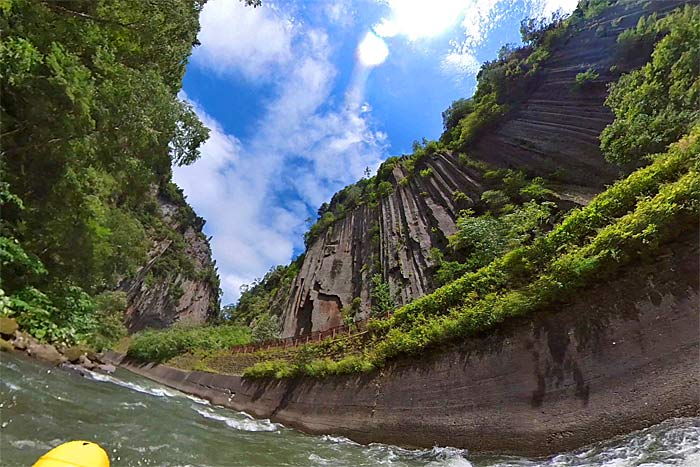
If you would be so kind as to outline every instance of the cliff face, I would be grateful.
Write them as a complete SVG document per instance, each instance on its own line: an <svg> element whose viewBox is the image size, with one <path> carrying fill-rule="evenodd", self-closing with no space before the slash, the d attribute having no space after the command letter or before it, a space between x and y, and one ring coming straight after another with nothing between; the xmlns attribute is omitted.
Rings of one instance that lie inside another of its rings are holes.
<svg viewBox="0 0 700 467"><path fill-rule="evenodd" d="M218 281L209 243L202 233L203 221L197 217L188 220L179 218L178 214L183 209L192 211L183 201L174 201L158 195L159 214L167 226L171 229L170 238L154 240L149 256L149 260L137 273L134 278L126 279L119 288L127 292L128 302L125 318L129 332L135 332L147 327L160 328L166 327L178 322L185 322L193 324L202 324L216 316L218 308ZM158 268L159 262L170 265L175 258L181 262L185 262L186 267L166 268Z"/></svg>
<svg viewBox="0 0 700 467"><path fill-rule="evenodd" d="M607 86L618 78L621 73L642 65L648 60L650 51L641 50L633 57L621 63L616 43L617 37L621 32L636 25L640 17L654 13L662 15L687 2L680 0L657 0L647 2L623 1L605 10L600 16L576 26L563 45L556 48L539 73L537 86L527 100L504 122L480 138L473 147L473 154L476 158L498 166L521 169L533 175L559 179L565 183L600 189L619 175L618 168L606 162L599 149L599 134L613 119L612 113L603 103L607 95ZM596 80L582 87L576 87L576 75L591 69L600 74Z"/></svg>
<svg viewBox="0 0 700 467"><path fill-rule="evenodd" d="M309 246L299 273L290 290L279 291L276 301L281 304L282 337L298 336L315 331L323 331L342 323L341 311L359 297L361 304L355 318L363 318L369 315L371 276L378 271L390 287L399 306L433 290L432 273L436 265L430 253L433 248L444 249L448 237L455 233L459 211L472 206L485 190L482 173L452 154L438 154L422 159L411 177L400 164L394 168L391 177L394 192L379 199L378 207L360 206L335 223ZM612 121L613 115L604 105L608 84L616 80L620 73L639 66L649 60L648 50L614 68L619 62L616 39L620 32L636 25L640 17L654 12L661 15L686 2L660 0L648 2L620 2L592 20L584 20L570 30L542 67L530 96L513 110L505 120L480 137L471 147L469 156L497 168L512 168L559 183L560 199L583 203L619 175L620 169L606 161L600 152L598 136L603 128ZM595 70L600 76L584 86L576 86L576 75L590 69ZM430 174L418 176L419 171Z"/></svg>
<svg viewBox="0 0 700 467"><path fill-rule="evenodd" d="M380 199L377 207L363 206L353 211L330 228L308 248L301 270L292 286L291 293L283 314L283 336L303 335L308 332L327 329L342 324L341 310L359 296L362 304L357 317L362 318L369 314L371 271L386 271L384 275L399 303L405 303L432 290L430 271L435 264L429 253L432 248L445 248L447 237L455 232L455 220L460 210L471 206L470 199L455 201L455 192L461 192L473 199L478 199L482 190L479 171L461 164L452 154L436 154L423 161L419 169L432 171L429 176L413 176L402 182L408 175L405 168L398 166L393 169L392 176L396 191Z"/></svg>

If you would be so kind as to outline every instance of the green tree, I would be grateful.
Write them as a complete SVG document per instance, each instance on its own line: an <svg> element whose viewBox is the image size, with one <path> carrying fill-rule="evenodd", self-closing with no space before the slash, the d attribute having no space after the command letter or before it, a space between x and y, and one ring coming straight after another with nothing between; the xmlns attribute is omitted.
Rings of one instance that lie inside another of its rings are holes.
<svg viewBox="0 0 700 467"><path fill-rule="evenodd" d="M687 5L655 23L656 32L666 34L656 45L651 61L641 68L623 76L611 88L606 103L615 113L616 119L602 131L600 139L602 150L608 160L618 163L640 163L645 156L664 151L669 144L676 141L700 120L700 31L700 7ZM644 31L650 28L645 24Z"/></svg>
<svg viewBox="0 0 700 467"><path fill-rule="evenodd" d="M209 135L190 105L177 98L188 57L196 40L203 0L161 0L149 3L138 0L78 0L70 2L42 2L27 0L4 1L0 14L0 77L3 196L21 201L21 205L3 207L2 240L3 257L2 286L10 297L16 298L16 313L26 315L27 326L49 339L83 339L101 318L92 297L113 288L144 264L153 239L171 242L168 254L185 256L181 219L196 226L196 215L166 221L158 210L158 197L170 182L172 165L190 164L200 156L199 148ZM62 336L59 329L73 329L70 336Z"/></svg>
<svg viewBox="0 0 700 467"><path fill-rule="evenodd" d="M263 342L280 338L280 325L279 318L276 316L268 314L261 314L255 321L252 327L252 338L253 342Z"/></svg>
<svg viewBox="0 0 700 467"><path fill-rule="evenodd" d="M396 303L390 287L389 283L385 282L380 274L376 274L372 276L371 283L371 311L373 316L381 316L396 309Z"/></svg>

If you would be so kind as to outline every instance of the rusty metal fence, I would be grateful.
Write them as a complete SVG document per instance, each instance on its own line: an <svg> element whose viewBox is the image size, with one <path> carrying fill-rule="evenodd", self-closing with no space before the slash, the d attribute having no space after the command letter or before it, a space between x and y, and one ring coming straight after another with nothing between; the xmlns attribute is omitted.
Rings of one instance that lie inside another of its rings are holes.
<svg viewBox="0 0 700 467"><path fill-rule="evenodd" d="M302 336L282 338L244 345L235 346L231 348L232 353L249 353L276 348L291 348L314 342L319 342L325 339L332 338L345 335L350 336L364 333L367 329L367 324L370 318L363 319L365 320L356 321L350 325L344 324L321 331L315 331ZM386 312L386 318L390 317L391 313ZM375 315L374 319L378 318Z"/></svg>

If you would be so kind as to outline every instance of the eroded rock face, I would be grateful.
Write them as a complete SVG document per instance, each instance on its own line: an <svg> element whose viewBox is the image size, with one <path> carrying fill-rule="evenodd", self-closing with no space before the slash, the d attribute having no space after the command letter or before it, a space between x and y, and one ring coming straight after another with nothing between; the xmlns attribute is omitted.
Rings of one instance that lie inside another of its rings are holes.
<svg viewBox="0 0 700 467"><path fill-rule="evenodd" d="M176 272L169 272L166 276L159 273L153 274L153 267L161 257L170 253L177 246L170 240L155 242L150 254L148 263L139 270L135 277L124 281L119 288L127 292L129 304L126 313L126 323L130 332L135 332L147 327L160 328L167 327L177 322L200 324L209 320L215 316L218 303L218 284L213 283L210 273L214 268L209 242L202 232L203 222L182 226L176 215L178 206L168 200L159 197L161 213L168 224L181 233L185 247L180 253L191 261L194 271L189 276Z"/></svg>
<svg viewBox="0 0 700 467"><path fill-rule="evenodd" d="M648 60L650 51L641 51L623 66L616 66L620 63L616 42L619 33L636 25L640 17L655 12L662 15L687 2L680 0L657 0L646 2L621 2L603 12L600 17L582 23L563 46L554 51L541 70L536 89L514 115L478 140L473 149L474 157L498 166L521 169L533 175L555 178L567 183L601 189L619 175L619 168L606 162L599 149L599 134L613 119L612 111L603 105L609 83L616 81L620 73L640 66ZM593 83L582 87L576 87L576 74L594 69L600 75Z"/></svg>
<svg viewBox="0 0 700 467"><path fill-rule="evenodd" d="M372 270L385 271L384 280L388 282L399 303L403 304L432 290L430 271L435 265L430 256L430 248L443 248L447 242L446 238L456 231L455 222L460 210L470 206L470 199L479 199L482 190L479 171L460 163L453 154L439 154L425 158L407 182L400 182L409 175L401 165L395 168L392 175L396 187L395 192L381 199L377 207L361 206L336 223L309 247L299 274L292 285L283 315L283 336L300 336L315 331L322 331L342 324L341 310L351 304L354 298L358 297L362 300L357 318L367 317L370 306L370 287ZM429 176L418 176L419 170L432 169ZM468 196L455 201L455 192L463 193Z"/></svg>

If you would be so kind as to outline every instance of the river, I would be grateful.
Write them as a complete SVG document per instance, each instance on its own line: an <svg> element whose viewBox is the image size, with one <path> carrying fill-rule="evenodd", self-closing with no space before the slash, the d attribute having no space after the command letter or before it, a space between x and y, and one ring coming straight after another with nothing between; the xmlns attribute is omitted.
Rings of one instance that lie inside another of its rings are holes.
<svg viewBox="0 0 700 467"><path fill-rule="evenodd" d="M484 467L645 466L700 466L700 419L673 419L654 427L570 453L564 453L545 459L532 459L509 456L472 456L467 451L440 446L429 450L411 450L380 444L363 446L343 438L307 435L266 420L256 420L246 414L211 405L207 402L175 391L120 369L112 376L97 374L87 377L3 353L0 359L0 464L7 467L29 466L47 450L63 442L75 439L94 440L107 450L114 466L266 466L463 466Z"/></svg>

